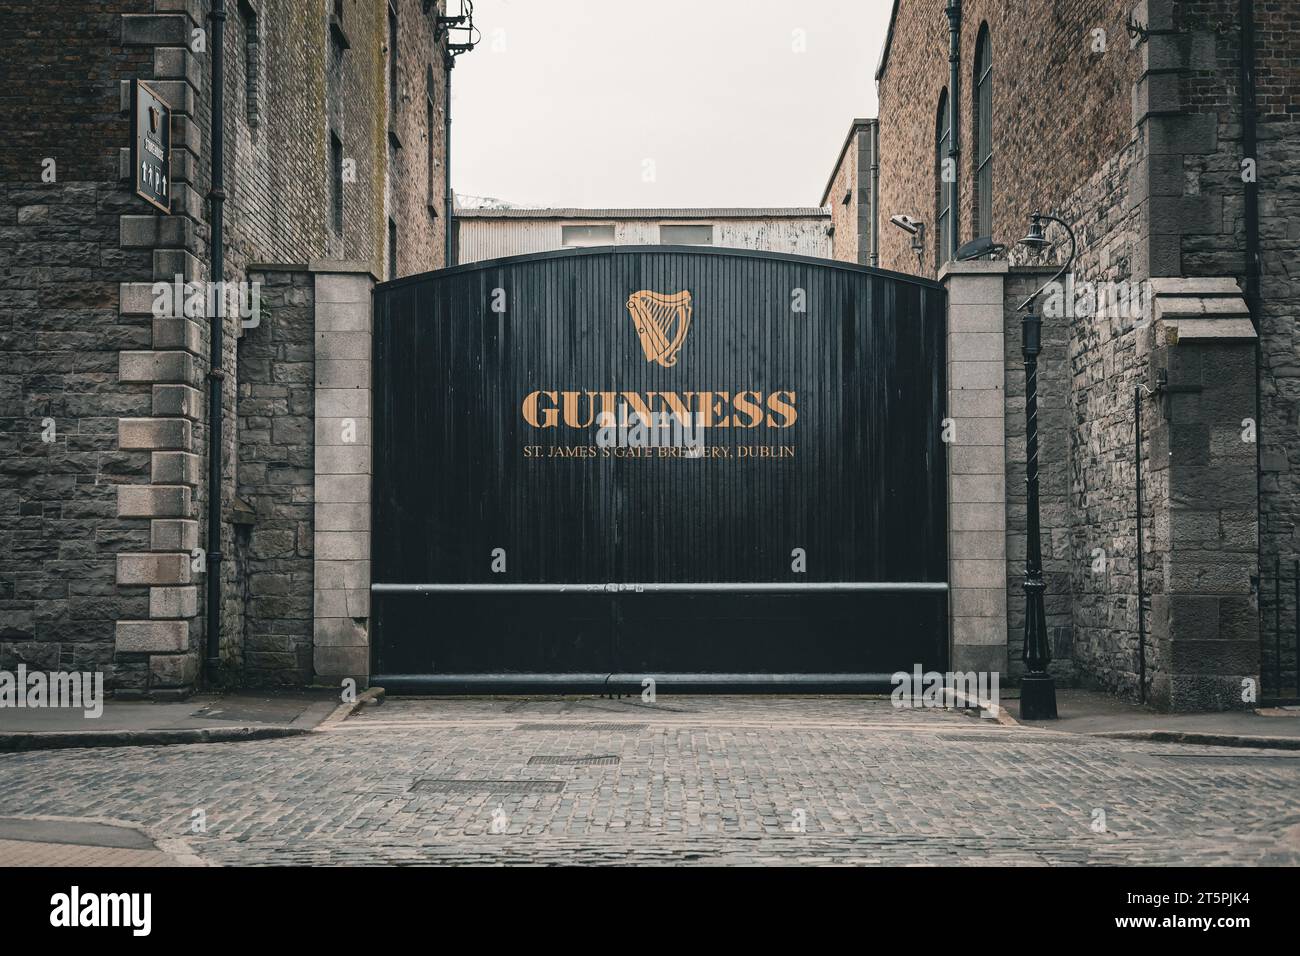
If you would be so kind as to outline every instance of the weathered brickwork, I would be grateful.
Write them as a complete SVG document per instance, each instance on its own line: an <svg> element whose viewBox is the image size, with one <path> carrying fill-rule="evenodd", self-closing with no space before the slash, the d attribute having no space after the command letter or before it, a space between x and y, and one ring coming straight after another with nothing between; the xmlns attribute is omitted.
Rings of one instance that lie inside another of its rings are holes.
<svg viewBox="0 0 1300 956"><path fill-rule="evenodd" d="M0 145L0 313L3 444L0 448L0 660L103 668L117 693L183 694L196 683L204 645L205 550L208 445L208 320L205 315L159 317L154 282L206 281L211 255L211 4L205 0L61 3L41 12L41 30L0 30L4 141ZM228 314L225 321L222 658L230 681L298 684L312 679L313 322L309 288L258 267L345 259L382 276L388 268L389 218L397 223L399 275L443 265L445 43L433 39L441 4L394 0L398 26L396 110L388 114L388 3L350 0L313 5L287 0L227 0L225 26L225 279L238 284L257 274L267 281L260 320ZM132 196L129 183L129 80L149 79L173 107L172 212L163 217ZM341 229L335 227L333 132L345 161ZM0 17L10 25L30 19L30 5L2 3ZM57 181L41 181L46 156L57 162Z"/></svg>
<svg viewBox="0 0 1300 956"><path fill-rule="evenodd" d="M975 166L974 132L975 54L981 24L989 25L992 52L993 138L993 236L1002 243L1013 243L1024 234L1029 213L1056 208L1121 149L1130 138L1130 89L1137 76L1140 56L1130 48L1124 24L1132 5L1122 0L1037 0L1009 3L998 0L963 0L958 124L961 154L957 169L960 197L957 213L959 243L974 238ZM880 237L882 268L913 273L936 275L936 131L941 93L949 86L949 35L945 0L901 0L879 86L881 146ZM907 214L926 223L926 252L920 264L910 248L912 237L887 223L890 215ZM1094 53L1094 30L1105 30L1106 52Z"/></svg>
<svg viewBox="0 0 1300 956"><path fill-rule="evenodd" d="M1080 307L1077 294L1069 317L1050 318L1070 330L1064 344L1070 373L1064 422L1068 434L1070 547L1067 568L1074 596L1072 612L1072 656L1087 683L1133 697L1139 697L1139 635L1136 553L1135 386L1152 383L1139 329L1142 319L1118 299L1117 308ZM1087 292L1087 283L1107 283L1118 289L1139 280L1141 201L1131 182L1140 175L1146 151L1140 127L1133 140L1060 205L1059 215L1073 223L1081 244L1074 272L1074 289ZM1161 478L1144 465L1145 496L1155 494ZM1162 567L1152 549L1155 536L1146 535L1146 569ZM1147 595L1160 588L1160 574L1151 572L1143 581ZM1153 438L1147 421L1142 443L1148 454Z"/></svg>
<svg viewBox="0 0 1300 956"><path fill-rule="evenodd" d="M1074 282L1130 281L1138 251L1138 207L1130 194L1132 177L1144 154L1141 132L1133 129L1130 91L1141 66L1124 30L1125 5L1100 1L1059 4L964 3L958 125L958 243L975 238L975 53L980 30L986 23L992 49L993 238L1007 246L1013 264L1031 261L1016 244L1034 211L1055 213L1071 223L1079 242ZM1064 298L1037 302L1043 322L1043 351L1039 358L1040 508L1048 622L1058 677L1080 679L1121 691L1137 687L1132 391L1135 375L1133 321L1063 308ZM925 274L933 271L937 253L935 136L940 95L949 85L948 22L942 0L911 4L903 0L881 84L881 223L894 213L908 214L926 223L926 249L920 261L911 248L912 237L886 224L881 231L882 267ZM1025 390L1019 305L1056 271L1052 267L1016 266L1005 285L1008 648L1011 673L1018 675L1024 622L1025 494ZM1025 95L1024 77L1055 76L1049 95ZM1096 51L1099 30L1104 30L1105 52ZM1049 239L1061 236L1049 225Z"/></svg>
<svg viewBox="0 0 1300 956"><path fill-rule="evenodd" d="M873 207L873 177L878 171L876 122L870 120L854 120L821 201L822 207L829 209L832 219L832 259L866 265L873 265L875 211Z"/></svg>
<svg viewBox="0 0 1300 956"><path fill-rule="evenodd" d="M1298 416L1295 260L1300 183L1286 171L1296 147L1297 29L1278 4L1258 9L1262 269L1260 318L1262 470L1258 500L1243 428L1254 407L1221 369L1235 369L1252 390L1256 378L1241 293L1247 287L1237 4L1149 0L1131 9L1144 33L1131 42L1124 28L1128 5L1105 2L962 4L958 243L975 237L974 60L979 27L987 20L993 47L993 237L1008 246L1013 264L1028 261L1016 242L1036 209L1070 222L1080 242L1072 276L1075 291L1092 292L1097 282L1140 297L1101 308L1052 309L1047 299L1040 372L1043 544L1057 671L1113 691L1173 708L1241 706L1241 684L1258 678L1258 541L1289 564L1296 554ZM903 212L927 222L926 252L919 262L904 232L883 226L882 266L931 275L937 254L935 130L940 93L949 84L946 3L902 1L880 86L882 161L880 217ZM1028 294L1030 273L1016 268L1007 281L1008 636L1014 672L1023 620L1018 568L1023 558L1023 393L1018 306ZM1145 396L1141 428L1145 642L1139 640L1135 391ZM1152 277L1161 277L1167 302L1152 322ZM1061 261L1063 232L1049 225L1053 261Z"/></svg>

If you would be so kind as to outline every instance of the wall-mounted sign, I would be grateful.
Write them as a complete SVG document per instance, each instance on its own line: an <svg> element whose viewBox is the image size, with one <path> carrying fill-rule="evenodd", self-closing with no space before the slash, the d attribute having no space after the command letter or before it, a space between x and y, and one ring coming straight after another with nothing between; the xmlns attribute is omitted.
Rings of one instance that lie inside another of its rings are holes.
<svg viewBox="0 0 1300 956"><path fill-rule="evenodd" d="M171 108L152 88L138 79L133 79L133 91L132 132L133 136L132 155L136 194L166 214L170 212L170 188Z"/></svg>

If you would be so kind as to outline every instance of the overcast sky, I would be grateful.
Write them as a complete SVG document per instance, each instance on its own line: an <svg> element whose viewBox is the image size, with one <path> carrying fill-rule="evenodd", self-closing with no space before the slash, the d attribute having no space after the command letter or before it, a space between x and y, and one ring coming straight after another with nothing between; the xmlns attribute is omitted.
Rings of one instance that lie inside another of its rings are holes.
<svg viewBox="0 0 1300 956"><path fill-rule="evenodd" d="M816 206L853 117L877 115L874 76L888 22L891 0L474 0L475 21L483 36L477 49L460 57L453 73L453 184L456 192L540 206Z"/></svg>

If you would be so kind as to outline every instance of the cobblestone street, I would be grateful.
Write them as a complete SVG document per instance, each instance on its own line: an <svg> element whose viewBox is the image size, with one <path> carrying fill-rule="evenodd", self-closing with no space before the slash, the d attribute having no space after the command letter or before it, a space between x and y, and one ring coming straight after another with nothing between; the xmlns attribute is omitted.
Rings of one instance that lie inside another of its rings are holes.
<svg viewBox="0 0 1300 956"><path fill-rule="evenodd" d="M636 699L392 700L320 733L290 739L211 745L68 750L0 755L0 815L110 818L141 825L159 840L183 840L197 857L212 864L529 863L1085 864L1300 863L1300 756L1288 753L1105 740L1004 725L956 713L894 710L886 700L854 698L661 698L653 706ZM197 810L206 816L206 832L190 832Z"/></svg>

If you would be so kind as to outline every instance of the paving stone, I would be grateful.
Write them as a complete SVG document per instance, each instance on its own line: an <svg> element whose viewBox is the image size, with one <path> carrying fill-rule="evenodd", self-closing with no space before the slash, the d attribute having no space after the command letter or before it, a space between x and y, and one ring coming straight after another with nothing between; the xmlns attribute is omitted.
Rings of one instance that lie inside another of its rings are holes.
<svg viewBox="0 0 1300 956"><path fill-rule="evenodd" d="M1102 739L1003 726L954 712L896 709L880 698L660 697L657 702L587 698L391 700L323 733L282 740L213 745L0 754L0 814L112 816L184 840L206 862L227 864L854 865L1190 865L1300 864L1300 758L1241 751L1222 762L1222 749ZM561 793L434 792L411 788L424 780L563 781ZM592 755L618 756L618 763L529 763L538 756L579 758ZM192 812L206 811L207 832L191 833ZM1105 810L1106 833L1091 830L1096 809Z"/></svg>

